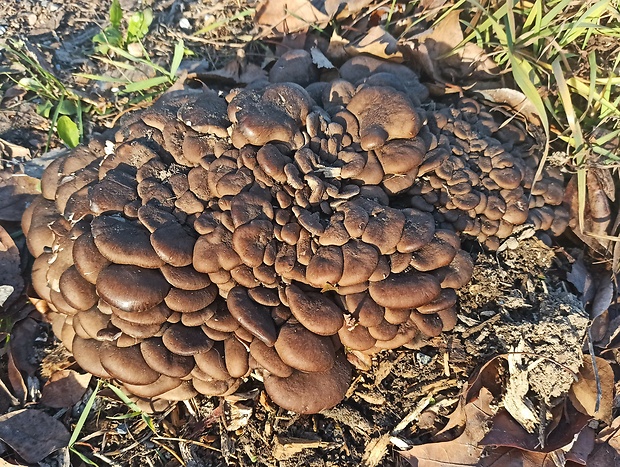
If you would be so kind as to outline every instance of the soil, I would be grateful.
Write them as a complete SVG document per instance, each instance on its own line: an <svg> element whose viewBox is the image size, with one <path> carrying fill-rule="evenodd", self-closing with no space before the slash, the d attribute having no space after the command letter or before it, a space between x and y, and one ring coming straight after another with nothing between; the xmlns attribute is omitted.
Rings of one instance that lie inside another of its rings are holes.
<svg viewBox="0 0 620 467"><path fill-rule="evenodd" d="M105 391L97 401L75 447L99 464L138 466L151 465L218 466L222 465L311 466L407 465L397 451L426 442L443 427L456 406L463 386L479 367L496 356L516 351L522 354L524 365L544 356L528 376L531 385L527 397L544 414L539 421L544 425L547 413L566 392L571 381L570 372L558 370L558 364L575 372L582 361L581 345L588 321L582 305L562 278L566 276L568 257L558 245L549 246L535 237L524 236L501 253L485 253L477 244L468 245L476 264L473 280L459 292L460 306L459 323L454 331L418 344L415 348L384 352L369 360L352 354L348 357L357 368L346 399L333 409L311 416L299 416L272 405L258 380L251 376L235 395L224 399L200 398L177 405L153 418L155 434L140 416L127 416L128 408ZM70 2L44 0L5 2L0 27L1 39L23 39L51 72L92 101L117 99L112 90L101 83L81 82L72 73L113 74L118 70L92 58L92 37L107 24L108 0L74 0ZM157 0L150 2L120 1L126 12L148 3L152 6L156 19L144 43L154 62L168 63L176 40L181 37L196 60L211 69L220 68L245 45L254 25L247 21L234 21L206 36L191 35L214 16L217 21L240 9L234 1ZM0 139L30 149L32 159L43 154L48 138L49 120L36 114L37 96L16 92L12 82L24 74L12 68L8 78L0 76L0 87L5 95L0 106ZM55 370L72 366L69 354L58 344L45 321L39 319L35 338L41 347L35 358L39 385ZM84 406L77 404L75 411L50 411L71 430ZM113 121L112 114L88 121L87 132L101 131ZM66 450L50 455L41 465L62 465ZM63 146L52 136L51 147Z"/></svg>

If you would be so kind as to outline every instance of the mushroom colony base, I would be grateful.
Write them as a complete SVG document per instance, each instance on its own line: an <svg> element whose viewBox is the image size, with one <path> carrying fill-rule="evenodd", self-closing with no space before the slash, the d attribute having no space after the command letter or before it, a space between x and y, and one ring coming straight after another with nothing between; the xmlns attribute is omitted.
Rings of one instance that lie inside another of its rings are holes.
<svg viewBox="0 0 620 467"><path fill-rule="evenodd" d="M129 118L119 127L55 160L43 174L41 195L30 205L22 221L29 248L36 258L32 275L35 292L50 304L53 329L83 369L99 377L118 380L127 392L153 403L232 393L253 370L261 376L270 399L284 408L301 413L314 413L336 405L344 396L352 377L347 350L370 353L406 346L451 329L456 324L456 290L470 280L473 266L469 255L460 248L461 236L475 239L494 250L518 225L529 224L541 232L560 233L567 224L561 173L548 167L533 184L542 149L518 121L507 122L473 99L463 98L450 105L433 102L415 73L406 67L359 55L341 66L337 80L321 81L306 51L287 52L271 69L269 81L259 81L223 96L211 90L169 91L150 108Z"/></svg>

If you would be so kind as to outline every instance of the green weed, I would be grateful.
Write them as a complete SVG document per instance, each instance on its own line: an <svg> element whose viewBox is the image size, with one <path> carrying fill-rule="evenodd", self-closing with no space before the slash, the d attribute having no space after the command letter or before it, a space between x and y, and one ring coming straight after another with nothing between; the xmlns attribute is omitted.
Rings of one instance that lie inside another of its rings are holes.
<svg viewBox="0 0 620 467"><path fill-rule="evenodd" d="M37 113L51 120L45 151L49 149L52 135L56 132L63 142L70 148L75 147L81 140L84 132L83 123L83 114L89 112L95 107L84 102L80 95L60 81L56 76L40 63L36 54L29 50L23 41L8 41L0 46L0 50L4 51L23 77L15 78L11 72L3 72L6 76L22 88L34 94L41 100L37 107Z"/></svg>

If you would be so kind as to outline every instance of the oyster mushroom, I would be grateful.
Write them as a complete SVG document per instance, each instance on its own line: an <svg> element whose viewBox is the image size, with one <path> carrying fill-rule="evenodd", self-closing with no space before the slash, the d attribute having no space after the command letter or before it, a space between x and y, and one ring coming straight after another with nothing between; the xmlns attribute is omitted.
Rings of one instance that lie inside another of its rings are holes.
<svg viewBox="0 0 620 467"><path fill-rule="evenodd" d="M456 290L470 280L474 263L460 245L462 234L494 248L520 224L527 223L542 231L559 234L568 223L568 212L562 205L561 172L545 168L540 179L533 183L538 160L533 139L517 124L502 128L485 106L468 97L449 104L438 102L421 110L429 95L409 68L365 56L354 57L341 67L339 79L317 83L318 74L307 51L289 51L270 69L270 82L261 81L223 97L209 90L167 92L150 108L131 117L126 123L51 163L42 178L42 195L26 210L22 223L28 246L34 256L33 289L50 305L53 330L85 370L100 377L114 379L150 408L197 395L232 394L252 370L262 373L267 394L283 408L309 414L334 406L345 396L352 372L345 353L354 350L369 354L414 343L421 335L436 336L456 325Z"/></svg>

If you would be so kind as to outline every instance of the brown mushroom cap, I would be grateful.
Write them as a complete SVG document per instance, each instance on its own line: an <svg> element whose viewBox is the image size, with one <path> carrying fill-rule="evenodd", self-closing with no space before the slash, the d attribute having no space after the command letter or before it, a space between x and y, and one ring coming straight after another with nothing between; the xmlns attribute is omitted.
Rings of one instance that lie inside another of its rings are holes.
<svg viewBox="0 0 620 467"><path fill-rule="evenodd" d="M274 375L267 376L264 381L266 391L274 402L284 408L298 413L307 414L316 413L328 408L332 407L342 400L349 386L351 375L351 368L343 353L339 352L334 359L334 363L330 369L324 372L318 372L306 373L295 370L292 375L285 378Z"/></svg>

